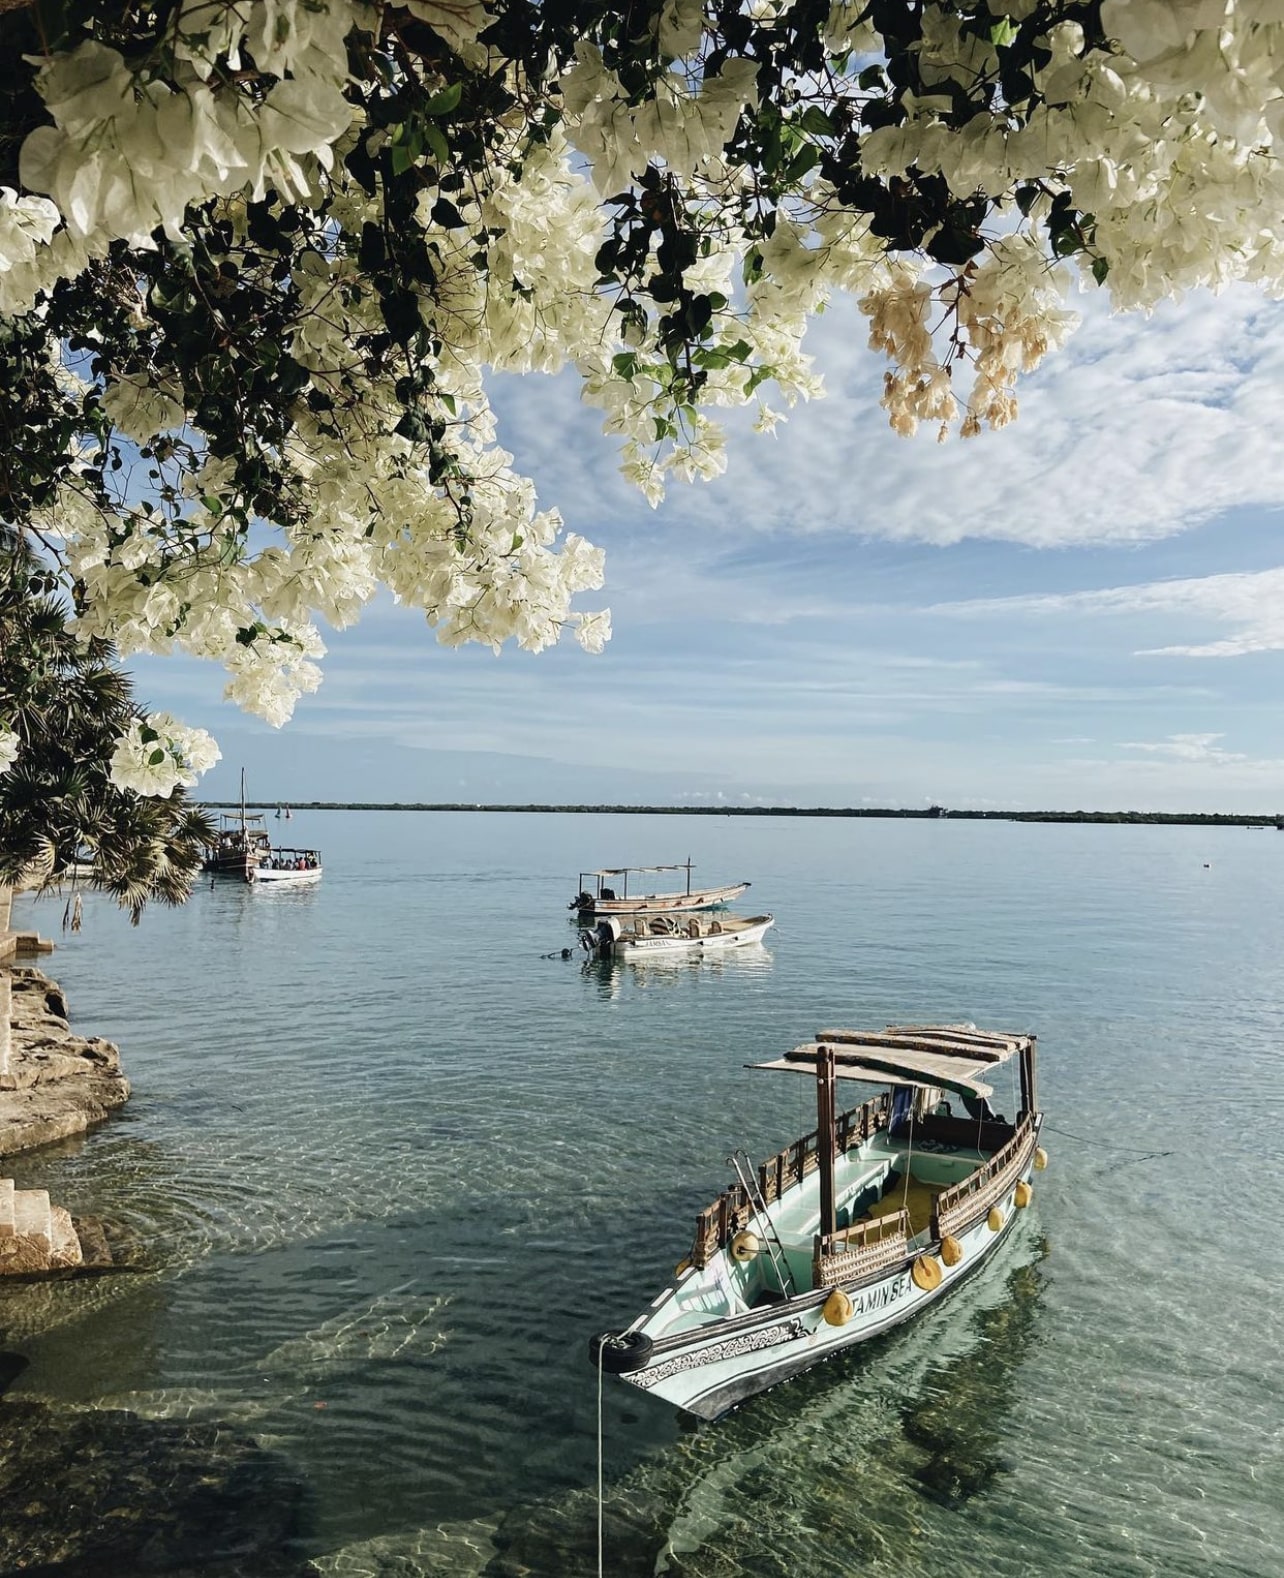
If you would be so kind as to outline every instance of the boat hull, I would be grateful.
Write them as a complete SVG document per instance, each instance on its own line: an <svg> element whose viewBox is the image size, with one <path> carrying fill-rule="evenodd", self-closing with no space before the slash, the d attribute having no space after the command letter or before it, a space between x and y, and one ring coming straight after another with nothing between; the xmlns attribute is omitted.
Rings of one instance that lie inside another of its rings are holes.
<svg viewBox="0 0 1284 1578"><path fill-rule="evenodd" d="M302 870L276 870L266 867L260 867L255 871L250 879L252 885L259 890L312 885L321 881L323 870L320 866Z"/></svg>
<svg viewBox="0 0 1284 1578"><path fill-rule="evenodd" d="M691 937L684 934L633 936L621 937L614 945L613 951L616 956L633 960L677 955L720 952L761 943L766 932L774 923L774 917L766 916L740 930L715 933Z"/></svg>
<svg viewBox="0 0 1284 1578"><path fill-rule="evenodd" d="M213 875L224 876L245 882L253 881L256 868L260 857L256 854L248 855L239 853L212 855L202 862L202 870Z"/></svg>
<svg viewBox="0 0 1284 1578"><path fill-rule="evenodd" d="M851 1300L853 1312L846 1325L828 1325L822 1312L833 1288L819 1289L656 1341L645 1363L619 1378L702 1418L713 1421L741 1402L788 1379L834 1355L883 1334L939 1301L985 1264L1011 1232L1021 1213L1014 1206L1017 1177L1030 1182L1032 1160L1013 1180L996 1206L1003 1220L997 1231L991 1229L989 1211L957 1236L964 1254L954 1267L941 1265L941 1283L930 1290L918 1286L911 1270L919 1252L861 1283L837 1283ZM668 1289L631 1330L646 1333L648 1320L662 1309L675 1290ZM927 1252L940 1253L938 1244Z"/></svg>
<svg viewBox="0 0 1284 1578"><path fill-rule="evenodd" d="M643 895L635 898L611 899L592 899L586 904L579 904L578 911L580 918L597 918L614 915L623 916L636 914L667 913L691 913L720 907L731 903L749 888L749 881L721 887L680 893Z"/></svg>

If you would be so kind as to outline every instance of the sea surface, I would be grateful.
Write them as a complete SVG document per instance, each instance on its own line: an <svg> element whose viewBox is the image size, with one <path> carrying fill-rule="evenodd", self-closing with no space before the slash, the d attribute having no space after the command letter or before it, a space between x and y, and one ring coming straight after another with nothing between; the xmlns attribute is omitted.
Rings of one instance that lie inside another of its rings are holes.
<svg viewBox="0 0 1284 1578"><path fill-rule="evenodd" d="M727 1184L733 1147L764 1156L814 1126L808 1082L746 1070L827 1026L941 1020L1038 1033L1048 1166L1020 1229L981 1275L923 1319L702 1425L608 1377L602 1392L604 1572L702 1578L1045 1574L1278 1578L1284 1570L1284 835L1243 829L675 816L302 812L268 829L323 851L326 876L317 888L261 894L223 880L133 928L104 901L87 901L82 932L59 936L60 904L21 904L14 922L59 938L47 967L68 991L74 1029L118 1041L135 1091L129 1105L87 1138L12 1159L18 1183L114 1223L142 1267L122 1276L0 1289L0 1345L31 1360L10 1396L227 1426L282 1456L308 1489L298 1550L337 1575L591 1574L597 1570L598 1378L586 1359L589 1335L638 1314L688 1248L695 1214ZM667 964L582 963L568 906L580 868L690 857L708 883L753 879L740 911L778 918L761 951Z"/></svg>

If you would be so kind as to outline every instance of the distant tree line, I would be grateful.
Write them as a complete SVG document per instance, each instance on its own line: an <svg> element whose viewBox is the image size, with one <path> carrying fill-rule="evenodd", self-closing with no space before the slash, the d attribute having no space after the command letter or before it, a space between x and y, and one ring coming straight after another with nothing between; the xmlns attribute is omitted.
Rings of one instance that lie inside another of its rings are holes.
<svg viewBox="0 0 1284 1578"><path fill-rule="evenodd" d="M1016 811L928 808L809 807L767 806L743 807L704 807L659 805L433 802L330 802L290 800L294 810L335 810L512 813L832 818L941 819L1014 822L1272 827L1284 829L1284 815L1212 812L1106 811ZM238 808L241 802L207 801L207 809ZM278 802L250 802L249 809L271 810Z"/></svg>

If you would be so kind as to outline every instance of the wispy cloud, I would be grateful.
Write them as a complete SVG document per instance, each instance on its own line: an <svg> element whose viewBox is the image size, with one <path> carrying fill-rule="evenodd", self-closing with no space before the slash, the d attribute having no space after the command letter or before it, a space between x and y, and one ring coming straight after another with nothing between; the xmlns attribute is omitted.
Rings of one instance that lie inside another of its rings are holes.
<svg viewBox="0 0 1284 1578"><path fill-rule="evenodd" d="M1176 655L1192 657L1223 657L1284 649L1284 567L1257 572L1217 574L1203 577L1145 583L1063 594L1021 595L995 599L976 599L935 605L933 612L965 617L1077 615L1134 615L1159 613L1239 626L1233 635L1211 642L1176 644L1139 649L1139 655Z"/></svg>
<svg viewBox="0 0 1284 1578"><path fill-rule="evenodd" d="M1146 752L1184 762L1218 765L1246 762L1248 758L1242 753L1227 752L1215 743L1225 736L1217 733L1202 734L1177 734L1155 742L1130 741L1124 744L1123 749Z"/></svg>
<svg viewBox="0 0 1284 1578"><path fill-rule="evenodd" d="M1071 343L1022 384L1020 420L1001 433L937 446L926 432L910 442L892 435L878 406L883 361L866 347L867 327L850 302L840 302L814 323L806 342L829 386L827 398L797 411L772 439L753 434L733 416L727 475L710 484L676 486L655 516L618 480L612 442L600 436L600 415L580 403L573 375L550 381L537 398L510 380L499 392L503 429L520 465L532 468L546 501L559 503L573 527L611 543L657 523L793 536L834 532L892 540L951 544L972 536L1042 546L1156 541L1240 506L1276 507L1284 504L1284 448L1277 441L1284 412L1284 310L1245 289L1166 304L1149 319L1111 316L1103 296L1083 298L1084 326Z"/></svg>

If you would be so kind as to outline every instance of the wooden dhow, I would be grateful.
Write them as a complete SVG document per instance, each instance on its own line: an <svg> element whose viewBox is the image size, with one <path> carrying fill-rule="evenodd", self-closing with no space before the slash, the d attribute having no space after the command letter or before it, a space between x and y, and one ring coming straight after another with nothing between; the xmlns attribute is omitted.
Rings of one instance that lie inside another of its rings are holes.
<svg viewBox="0 0 1284 1578"><path fill-rule="evenodd" d="M206 847L201 869L215 874L229 876L248 882L252 881L257 866L272 853L263 813L248 813L246 803L245 772L242 768L240 782L240 805L238 810L221 813L214 843Z"/></svg>
<svg viewBox="0 0 1284 1578"><path fill-rule="evenodd" d="M1032 1174L1047 1164L1038 1142L1042 1116L1037 1106L1035 1035L982 1032L970 1024L891 1026L880 1032L830 1030L774 1060L749 1067L805 1074L815 1082L818 1127L754 1170L740 1153L731 1158L738 1180L698 1217L692 1249L677 1267L674 1281L626 1328L599 1334L589 1345L593 1361L630 1384L707 1419L845 1349L914 1317L987 1262L1032 1198ZM990 1104L996 1070L1014 1059L1020 1087L1011 1121L995 1113ZM837 1113L835 1092L838 1079L887 1087L858 1107Z"/></svg>
<svg viewBox="0 0 1284 1578"><path fill-rule="evenodd" d="M641 867L604 868L579 874L577 895L568 905L582 921L602 916L653 912L670 913L694 912L721 907L732 902L746 891L751 884L747 881L717 887L697 888L692 883L693 863L688 859L686 863ZM666 872L685 872L685 888L664 892L639 892L639 879ZM635 892L629 893L630 880Z"/></svg>
<svg viewBox="0 0 1284 1578"><path fill-rule="evenodd" d="M678 954L718 953L761 943L765 934L775 923L772 915L745 917L723 914L716 917L708 913L662 914L611 916L599 920L594 928L581 931L580 945L591 958L606 959L618 957L636 960Z"/></svg>

